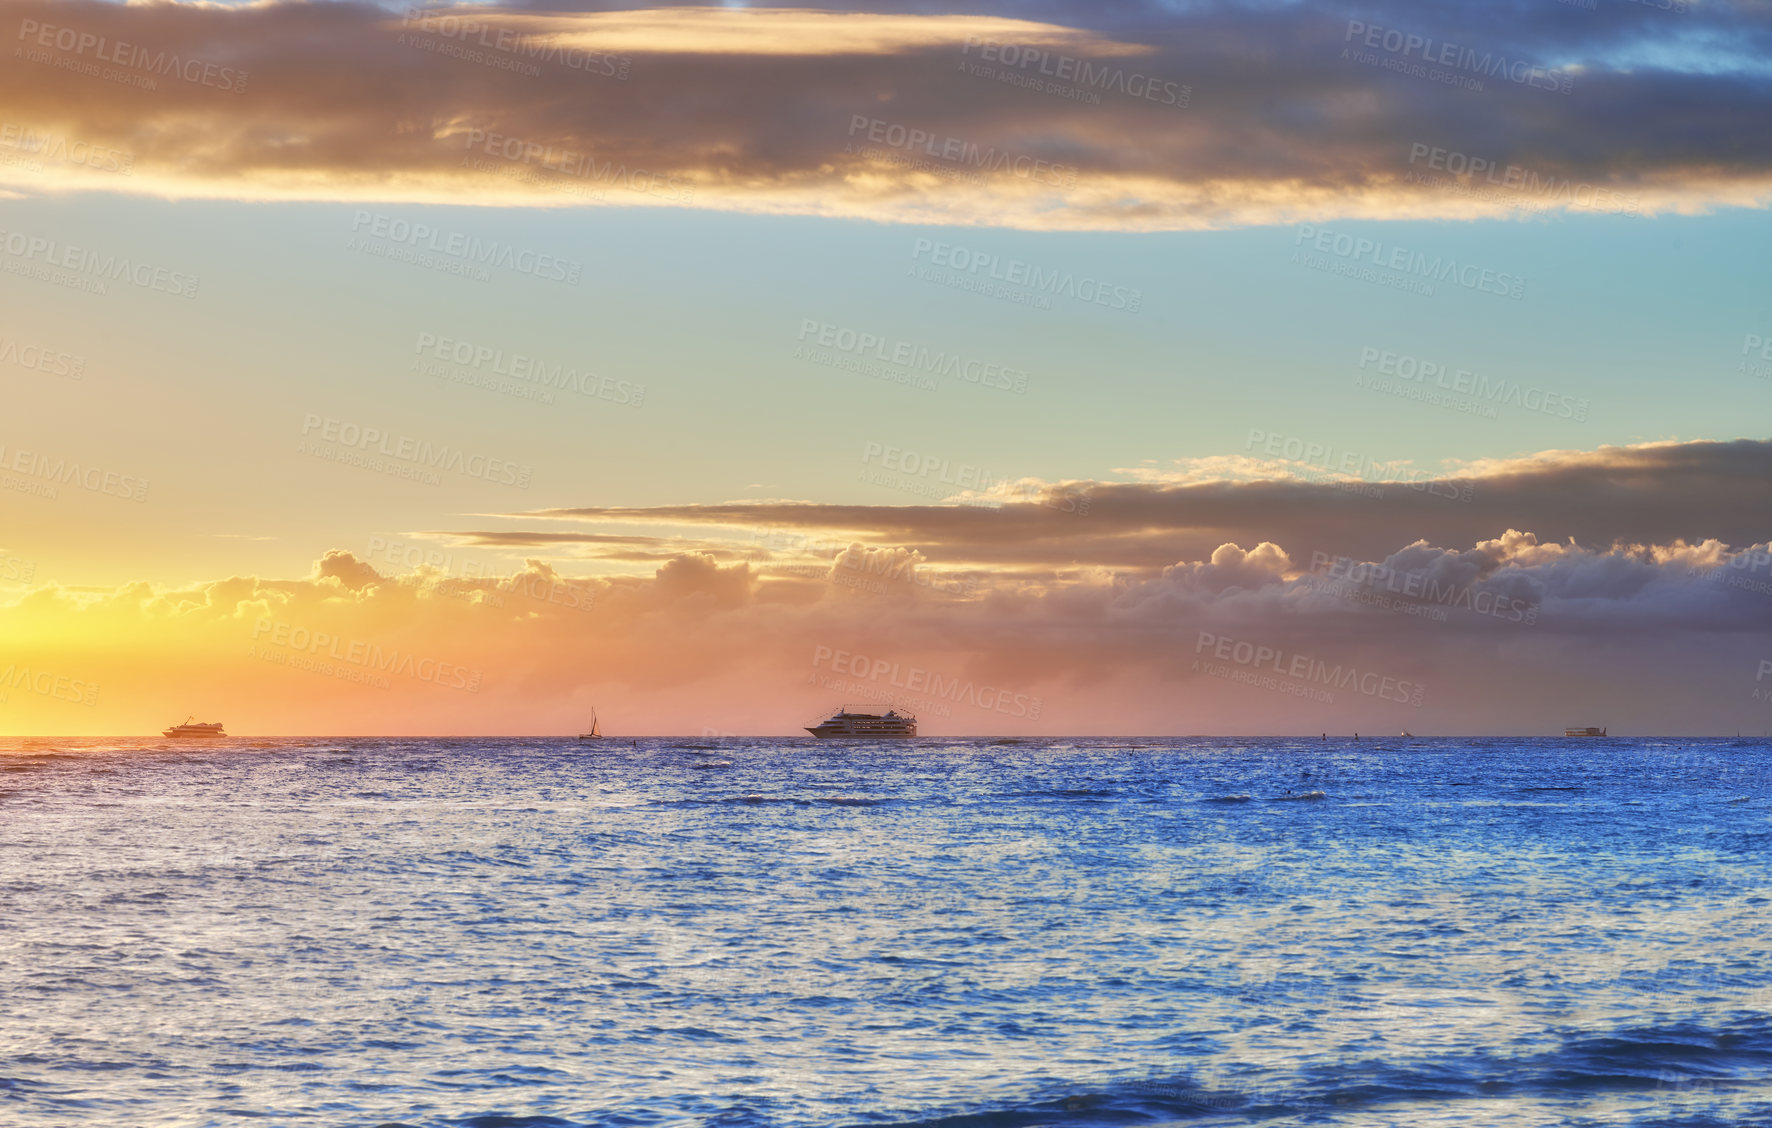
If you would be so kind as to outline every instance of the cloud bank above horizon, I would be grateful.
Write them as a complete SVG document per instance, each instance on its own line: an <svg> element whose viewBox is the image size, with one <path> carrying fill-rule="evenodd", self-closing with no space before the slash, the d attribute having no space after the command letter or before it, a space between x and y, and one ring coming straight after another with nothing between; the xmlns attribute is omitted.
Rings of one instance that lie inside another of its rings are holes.
<svg viewBox="0 0 1772 1128"><path fill-rule="evenodd" d="M1765 73L1772 17L1758 4L1700 4L1677 16L1642 6L1601 17L1567 5L1503 4L1445 13L1380 2L1352 14L1320 4L1000 5L969 15L805 7L544 9L476 6L400 11L357 3L111 4L82 0L5 0L0 11L14 60L0 75L6 117L0 185L28 192L89 189L178 198L560 207L651 206L1029 229L1151 231L1356 219L1464 219L1569 211L1633 216L1763 206L1772 195L1771 91Z"/></svg>
<svg viewBox="0 0 1772 1128"><path fill-rule="evenodd" d="M18 731L141 726L198 690L206 702L253 702L251 715L228 718L247 733L564 732L594 704L615 732L683 731L682 717L700 717L707 733L781 733L835 700L887 701L922 713L926 734L1066 732L1545 732L1595 717L1619 731L1747 729L1767 713L1766 639L1772 628L1772 546L1727 531L1767 525L1763 482L1772 442L1664 444L1549 454L1470 468L1467 482L1473 502L1421 491L1398 505L1330 483L1127 484L1082 511L1053 504L1091 496L1075 484L982 509L976 506L680 508L640 513L674 526L721 525L729 535L638 537L592 532L568 544L597 554L652 549L664 558L621 576L574 577L537 558L509 575L464 575L447 566L406 568L329 550L302 579L235 577L177 587L136 584L80 590L41 583L0 606L0 628L32 657L8 668L6 723ZM1539 536L1550 500L1591 522L1575 540ZM577 510L550 514L550 523L636 524L635 511ZM1342 542L1322 541L1303 515L1346 499L1325 518L1346 528ZM1242 496L1229 540L1206 519L1226 494ZM1433 502L1458 514L1441 532L1417 536ZM588 701L586 686L622 687L621 703ZM1063 544L1106 546L1095 558L1065 559ZM436 543L485 541L492 534L461 532ZM1368 552L1339 546L1383 538L1389 547ZM1067 522L1069 540L1050 537L1047 522Z"/></svg>

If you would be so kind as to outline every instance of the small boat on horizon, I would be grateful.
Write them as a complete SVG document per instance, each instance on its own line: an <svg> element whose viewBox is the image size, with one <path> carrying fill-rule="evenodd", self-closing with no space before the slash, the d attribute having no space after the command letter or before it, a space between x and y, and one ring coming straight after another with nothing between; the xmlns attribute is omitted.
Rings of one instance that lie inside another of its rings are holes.
<svg viewBox="0 0 1772 1128"><path fill-rule="evenodd" d="M914 738L917 734L917 718L910 713L889 709L883 714L876 711L852 711L848 705L841 705L830 717L805 730L820 739L837 738L882 739L887 738Z"/></svg>
<svg viewBox="0 0 1772 1128"><path fill-rule="evenodd" d="M226 736L222 723L193 723L195 716L188 716L186 722L175 725L163 732L163 737L174 738L217 738Z"/></svg>
<svg viewBox="0 0 1772 1128"><path fill-rule="evenodd" d="M1567 727L1564 734L1566 738L1595 737L1607 737L1607 728L1587 726L1588 727Z"/></svg>
<svg viewBox="0 0 1772 1128"><path fill-rule="evenodd" d="M590 732L578 734L578 739L582 741L587 740L603 739L595 709L593 709L593 720Z"/></svg>

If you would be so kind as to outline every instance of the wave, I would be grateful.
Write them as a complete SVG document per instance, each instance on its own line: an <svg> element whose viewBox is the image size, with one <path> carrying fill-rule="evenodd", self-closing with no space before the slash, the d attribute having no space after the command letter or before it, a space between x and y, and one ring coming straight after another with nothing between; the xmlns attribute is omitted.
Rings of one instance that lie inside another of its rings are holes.
<svg viewBox="0 0 1772 1128"><path fill-rule="evenodd" d="M1206 1071L1168 1076L1125 1076L1048 1085L1020 1101L937 1110L878 1128L1032 1128L1036 1125L1116 1125L1236 1116L1251 1123L1295 1117L1313 1122L1341 1122L1365 1109L1394 1118L1388 1123L1420 1123L1480 1113L1464 1103L1506 1098L1513 1104L1602 1098L1608 1094L1653 1092L1730 1102L1724 1115L1654 1121L1668 1128L1715 1128L1763 1123L1772 1106L1764 1091L1772 1056L1772 1031L1763 1015L1752 1022L1709 1028L1689 1024L1625 1029L1605 1035L1576 1037L1553 1050L1515 1060L1488 1054L1395 1064L1375 1062L1328 1067L1289 1078L1253 1072L1241 1075Z"/></svg>
<svg viewBox="0 0 1772 1128"><path fill-rule="evenodd" d="M833 805L837 806L862 807L882 805L886 800L857 796L817 796L813 797L777 796L758 794L749 794L718 801L724 803L736 803L748 805L766 805L773 804L799 806Z"/></svg>
<svg viewBox="0 0 1772 1128"><path fill-rule="evenodd" d="M1119 798L1124 794L1121 790L1090 788L1049 788L1043 789L1010 792L1012 796L1018 798L1103 799Z"/></svg>

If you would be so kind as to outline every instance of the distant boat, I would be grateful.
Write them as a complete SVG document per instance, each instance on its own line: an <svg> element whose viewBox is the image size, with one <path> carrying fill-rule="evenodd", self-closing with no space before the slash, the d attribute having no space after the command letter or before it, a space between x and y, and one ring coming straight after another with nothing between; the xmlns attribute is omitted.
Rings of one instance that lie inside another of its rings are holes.
<svg viewBox="0 0 1772 1128"><path fill-rule="evenodd" d="M806 727L806 731L819 738L911 738L917 735L917 720L914 715L889 708L884 714L874 711L851 711L849 706L841 706L828 718L814 726Z"/></svg>
<svg viewBox="0 0 1772 1128"><path fill-rule="evenodd" d="M577 736L579 740L593 740L602 738L596 713L593 708L593 721L591 729L588 733L581 733Z"/></svg>
<svg viewBox="0 0 1772 1128"><path fill-rule="evenodd" d="M213 738L226 736L222 723L193 723L193 717L187 717L187 721L163 731L163 736L170 738Z"/></svg>
<svg viewBox="0 0 1772 1128"><path fill-rule="evenodd" d="M1590 727L1569 727L1565 729L1565 737L1571 738L1582 737L1607 737L1606 728Z"/></svg>
<svg viewBox="0 0 1772 1128"><path fill-rule="evenodd" d="M1413 734L1407 731L1400 732L1400 738L1413 738Z"/></svg>

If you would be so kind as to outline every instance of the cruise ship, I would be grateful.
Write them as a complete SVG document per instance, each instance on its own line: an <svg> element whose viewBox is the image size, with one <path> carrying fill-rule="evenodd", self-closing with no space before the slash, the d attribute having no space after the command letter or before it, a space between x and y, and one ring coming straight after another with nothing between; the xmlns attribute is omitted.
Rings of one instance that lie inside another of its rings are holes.
<svg viewBox="0 0 1772 1128"><path fill-rule="evenodd" d="M1607 732L1605 728L1588 726L1589 727L1569 727L1565 729L1565 737L1607 737Z"/></svg>
<svg viewBox="0 0 1772 1128"><path fill-rule="evenodd" d="M163 731L163 736L170 738L209 738L226 736L222 723L192 723L193 718L187 716L187 721Z"/></svg>
<svg viewBox="0 0 1772 1128"><path fill-rule="evenodd" d="M857 709L844 705L828 718L814 726L807 727L806 731L819 738L856 738L865 739L908 738L917 736L915 715L893 709L880 713L876 707L861 707Z"/></svg>

